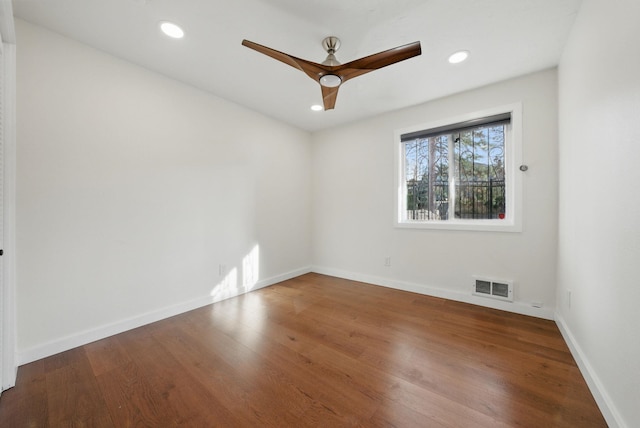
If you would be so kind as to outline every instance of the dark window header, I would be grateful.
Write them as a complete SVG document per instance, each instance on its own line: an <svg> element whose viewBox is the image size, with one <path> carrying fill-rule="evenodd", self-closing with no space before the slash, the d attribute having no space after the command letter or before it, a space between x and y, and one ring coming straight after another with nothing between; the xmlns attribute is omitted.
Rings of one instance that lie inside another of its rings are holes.
<svg viewBox="0 0 640 428"><path fill-rule="evenodd" d="M483 126L491 126L503 124L507 124L511 122L511 112L479 118L429 129L417 131L401 135L401 142L411 141L417 139L422 139L446 134L457 133L465 130L477 128Z"/></svg>

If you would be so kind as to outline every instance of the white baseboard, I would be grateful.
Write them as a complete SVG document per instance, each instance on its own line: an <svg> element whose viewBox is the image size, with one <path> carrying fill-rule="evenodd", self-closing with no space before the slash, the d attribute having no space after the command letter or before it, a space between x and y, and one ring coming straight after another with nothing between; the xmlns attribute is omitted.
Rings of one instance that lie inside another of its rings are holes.
<svg viewBox="0 0 640 428"><path fill-rule="evenodd" d="M623 428L627 427L603 385L577 341L563 318L560 314L556 313L555 317L556 323L576 362L598 406L610 428Z"/></svg>
<svg viewBox="0 0 640 428"><path fill-rule="evenodd" d="M214 303L246 293L246 291L232 295L220 297L205 296L189 301L162 308L95 328L86 330L17 352L16 359L19 366L80 346L145 325ZM307 267L284 273L267 279L261 280L251 288L251 291L266 287L310 272L312 270Z"/></svg>
<svg viewBox="0 0 640 428"><path fill-rule="evenodd" d="M554 312L550 309L534 307L528 304L520 302L508 302L475 296L470 293L450 290L442 287L437 287L374 276L318 266L313 266L311 271L317 273L377 285L400 290L472 304L476 305L550 320L554 320Z"/></svg>

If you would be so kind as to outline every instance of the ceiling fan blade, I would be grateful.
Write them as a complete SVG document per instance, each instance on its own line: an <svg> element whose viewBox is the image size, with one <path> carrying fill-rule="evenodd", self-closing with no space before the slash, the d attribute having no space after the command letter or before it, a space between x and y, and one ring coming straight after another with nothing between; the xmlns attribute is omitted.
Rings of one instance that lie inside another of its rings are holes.
<svg viewBox="0 0 640 428"><path fill-rule="evenodd" d="M319 81L320 77L326 74L330 68L326 66L302 59L293 56L245 39L242 41L242 45L287 64L303 72L316 81Z"/></svg>
<svg viewBox="0 0 640 428"><path fill-rule="evenodd" d="M334 109L337 97L339 86L333 87L329 87L321 86L324 106L324 111Z"/></svg>
<svg viewBox="0 0 640 428"><path fill-rule="evenodd" d="M419 41L394 48L352 61L334 68L334 73L340 76L343 83L348 80L367 73L410 58L421 55L421 46Z"/></svg>

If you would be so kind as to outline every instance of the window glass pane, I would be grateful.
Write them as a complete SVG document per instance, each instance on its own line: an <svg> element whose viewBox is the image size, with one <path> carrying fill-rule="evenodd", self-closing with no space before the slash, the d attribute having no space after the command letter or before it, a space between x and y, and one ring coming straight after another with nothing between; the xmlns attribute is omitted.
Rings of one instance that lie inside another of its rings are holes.
<svg viewBox="0 0 640 428"><path fill-rule="evenodd" d="M434 137L421 138L405 142L405 168L407 192L406 210L408 220L446 220L448 216L448 199L449 191L448 187L449 173L449 135L442 135Z"/></svg>
<svg viewBox="0 0 640 428"><path fill-rule="evenodd" d="M453 144L455 173L455 206L454 213L456 219L504 219L506 210L505 191L504 153L505 137L505 125L481 127L453 134Z"/></svg>

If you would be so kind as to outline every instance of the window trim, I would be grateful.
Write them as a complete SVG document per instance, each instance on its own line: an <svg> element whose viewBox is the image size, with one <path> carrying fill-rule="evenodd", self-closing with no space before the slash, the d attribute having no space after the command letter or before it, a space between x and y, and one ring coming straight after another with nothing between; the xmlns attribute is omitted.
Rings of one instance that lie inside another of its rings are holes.
<svg viewBox="0 0 640 428"><path fill-rule="evenodd" d="M522 103L514 103L507 105L483 110L396 130L394 134L394 224L395 228L417 229L454 230L508 232L522 232L523 173L518 170L522 162L523 131L522 122ZM505 182L507 199L507 215L504 220L492 219L477 219L421 220L406 220L406 202L405 164L402 135L423 132L452 125L481 119L507 113L511 114L511 123L508 143L505 148L506 178Z"/></svg>

